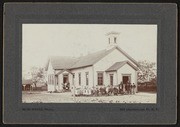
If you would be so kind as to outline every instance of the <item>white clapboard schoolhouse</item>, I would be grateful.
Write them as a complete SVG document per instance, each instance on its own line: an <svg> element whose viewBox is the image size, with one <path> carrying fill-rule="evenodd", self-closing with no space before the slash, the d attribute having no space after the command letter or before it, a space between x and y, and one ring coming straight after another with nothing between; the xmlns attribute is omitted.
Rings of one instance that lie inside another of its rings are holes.
<svg viewBox="0 0 180 127"><path fill-rule="evenodd" d="M69 83L70 87L68 88L72 89L74 85L76 88L80 88L87 87L89 88L101 86L112 86L120 84L122 81L125 85L128 81L131 83L135 83L136 87L135 91L137 91L137 71L139 66L137 62L117 45L118 37L119 33L115 32L111 32L107 34L108 38L108 45L106 49L90 54L76 58L72 57L64 57L60 56L52 57L49 58L47 66L46 65L47 77L48 91L58 91L63 89L63 84L65 83Z"/></svg>

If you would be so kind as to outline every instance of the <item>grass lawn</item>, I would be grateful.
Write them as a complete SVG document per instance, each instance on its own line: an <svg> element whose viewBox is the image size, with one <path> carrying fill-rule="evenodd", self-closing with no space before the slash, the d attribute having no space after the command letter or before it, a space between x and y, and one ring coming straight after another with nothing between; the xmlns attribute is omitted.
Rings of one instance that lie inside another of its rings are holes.
<svg viewBox="0 0 180 127"><path fill-rule="evenodd" d="M59 93L49 93L45 91L41 92L27 92L23 91L22 94L22 102L25 103L72 103L76 102L77 103L156 103L156 93L149 93L141 92L137 93L134 95L122 95L114 96L116 95L110 96L97 96L99 97L93 96L87 96L89 97L83 96L75 97L75 101L74 98L71 92Z"/></svg>

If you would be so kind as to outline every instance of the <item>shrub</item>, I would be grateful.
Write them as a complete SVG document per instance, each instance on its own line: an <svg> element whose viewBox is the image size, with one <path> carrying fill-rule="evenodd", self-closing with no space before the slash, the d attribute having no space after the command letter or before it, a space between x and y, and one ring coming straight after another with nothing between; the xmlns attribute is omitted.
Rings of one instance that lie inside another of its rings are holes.
<svg viewBox="0 0 180 127"><path fill-rule="evenodd" d="M155 85L150 84L152 85L138 85L138 91L141 92L156 92L157 90L157 86Z"/></svg>

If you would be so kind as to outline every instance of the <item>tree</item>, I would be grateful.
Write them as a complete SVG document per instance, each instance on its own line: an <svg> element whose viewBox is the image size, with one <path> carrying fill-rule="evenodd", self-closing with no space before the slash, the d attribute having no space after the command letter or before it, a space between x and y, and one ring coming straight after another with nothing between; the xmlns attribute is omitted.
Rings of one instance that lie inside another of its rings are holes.
<svg viewBox="0 0 180 127"><path fill-rule="evenodd" d="M40 82L44 82L45 81L44 70L43 68L33 67L31 69L32 80L35 86L36 87L37 87L37 83Z"/></svg>
<svg viewBox="0 0 180 127"><path fill-rule="evenodd" d="M138 82L142 82L140 83L148 81L149 82L153 82L153 84L155 83L156 85L155 81L156 83L157 74L156 69L157 71L156 67L156 63L155 62L151 62L144 60L145 61L140 61L138 62L140 66L140 69L137 74L138 74Z"/></svg>

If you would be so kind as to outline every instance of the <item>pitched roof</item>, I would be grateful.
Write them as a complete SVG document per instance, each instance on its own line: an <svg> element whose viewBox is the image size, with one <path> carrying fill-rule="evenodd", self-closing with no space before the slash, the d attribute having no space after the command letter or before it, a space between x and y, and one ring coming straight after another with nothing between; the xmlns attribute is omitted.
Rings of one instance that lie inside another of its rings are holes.
<svg viewBox="0 0 180 127"><path fill-rule="evenodd" d="M33 84L33 81L30 79L23 79L22 82L23 85L29 84Z"/></svg>
<svg viewBox="0 0 180 127"><path fill-rule="evenodd" d="M54 69L63 69L61 70L68 69L73 69L77 68L90 66L94 64L100 60L108 54L115 49L119 50L122 54L123 54L135 64L138 66L139 66L137 62L124 51L120 48L119 47L115 47L109 50L106 50L106 49L90 54L88 54L88 55L76 58L72 57L55 56L51 57L50 58L47 64L46 65L46 71L48 68L49 62L50 60L53 68Z"/></svg>
<svg viewBox="0 0 180 127"><path fill-rule="evenodd" d="M47 71L50 60L53 68L54 69L67 69L71 67L78 59L78 58L71 57L65 56L51 56L48 61L48 63L45 68Z"/></svg>
<svg viewBox="0 0 180 127"><path fill-rule="evenodd" d="M87 55L85 56L83 56L72 66L69 68L72 69L82 67L90 66L94 64L105 56L110 53L113 49L109 50L105 50L107 49L103 50Z"/></svg>
<svg viewBox="0 0 180 127"><path fill-rule="evenodd" d="M110 67L106 70L107 72L110 71L115 71L119 69L126 64L130 65L130 66L136 70L138 70L138 68L136 67L128 61L120 61L122 62L117 62Z"/></svg>

